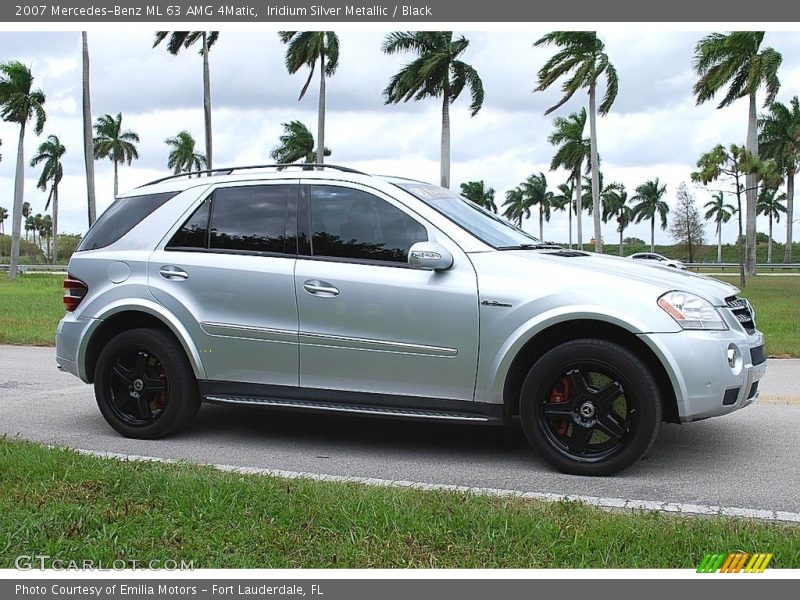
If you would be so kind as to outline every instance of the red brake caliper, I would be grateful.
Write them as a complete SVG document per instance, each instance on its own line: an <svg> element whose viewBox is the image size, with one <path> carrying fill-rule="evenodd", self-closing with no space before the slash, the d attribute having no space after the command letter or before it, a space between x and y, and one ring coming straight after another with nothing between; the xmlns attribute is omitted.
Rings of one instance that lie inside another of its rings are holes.
<svg viewBox="0 0 800 600"><path fill-rule="evenodd" d="M550 404L565 403L569 397L569 382L567 377L563 377L553 388L550 395ZM567 420L558 425L558 435L562 436L565 435L569 424Z"/></svg>

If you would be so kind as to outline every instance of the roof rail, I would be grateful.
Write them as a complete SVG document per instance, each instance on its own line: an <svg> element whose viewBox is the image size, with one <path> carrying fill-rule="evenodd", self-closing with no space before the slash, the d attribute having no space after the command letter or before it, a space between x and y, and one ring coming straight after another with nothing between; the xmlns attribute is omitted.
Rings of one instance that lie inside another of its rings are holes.
<svg viewBox="0 0 800 600"><path fill-rule="evenodd" d="M369 174L344 166L331 164L313 163L290 163L288 164L269 164L219 168L192 171L176 174L151 181L138 187L144 187L166 181L183 177L199 176L205 174L210 176L214 174L231 174L236 171L263 169L273 168L279 170L292 167L305 170L318 169L331 169L343 172L365 175Z"/></svg>

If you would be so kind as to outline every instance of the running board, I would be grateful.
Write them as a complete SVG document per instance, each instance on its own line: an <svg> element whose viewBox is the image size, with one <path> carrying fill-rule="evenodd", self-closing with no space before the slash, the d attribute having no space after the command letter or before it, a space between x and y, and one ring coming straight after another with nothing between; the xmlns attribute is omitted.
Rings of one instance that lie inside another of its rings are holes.
<svg viewBox="0 0 800 600"><path fill-rule="evenodd" d="M281 408L305 410L319 412L329 412L392 417L446 421L489 423L496 421L492 416L470 413L424 409L389 407L371 405L331 403L313 401L295 400L266 397L221 395L208 395L203 398L206 402L229 404L266 406Z"/></svg>

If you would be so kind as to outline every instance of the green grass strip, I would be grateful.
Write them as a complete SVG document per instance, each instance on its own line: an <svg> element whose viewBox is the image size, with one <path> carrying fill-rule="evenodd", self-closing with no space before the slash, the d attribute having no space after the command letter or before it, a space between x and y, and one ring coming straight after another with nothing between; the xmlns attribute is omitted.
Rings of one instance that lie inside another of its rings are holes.
<svg viewBox="0 0 800 600"><path fill-rule="evenodd" d="M366 485L229 473L198 465L133 462L99 458L25 442L0 438L0 568L12 567L17 555L39 553L65 560L193 560L196 568L272 568L301 567L402 568L406 567L491 568L498 567L563 568L696 568L710 550L774 552L773 568L800 567L800 526L727 518L694 518L655 513L614 513L573 502L554 503L462 493L374 487Z"/></svg>

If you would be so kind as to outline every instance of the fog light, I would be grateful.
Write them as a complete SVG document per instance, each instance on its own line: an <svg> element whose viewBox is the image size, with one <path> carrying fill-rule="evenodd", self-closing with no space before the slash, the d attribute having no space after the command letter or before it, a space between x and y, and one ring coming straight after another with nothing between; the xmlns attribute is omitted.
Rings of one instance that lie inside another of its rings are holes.
<svg viewBox="0 0 800 600"><path fill-rule="evenodd" d="M726 356L729 367L734 375L738 375L742 370L744 362L742 352L735 344L730 344L728 347Z"/></svg>

